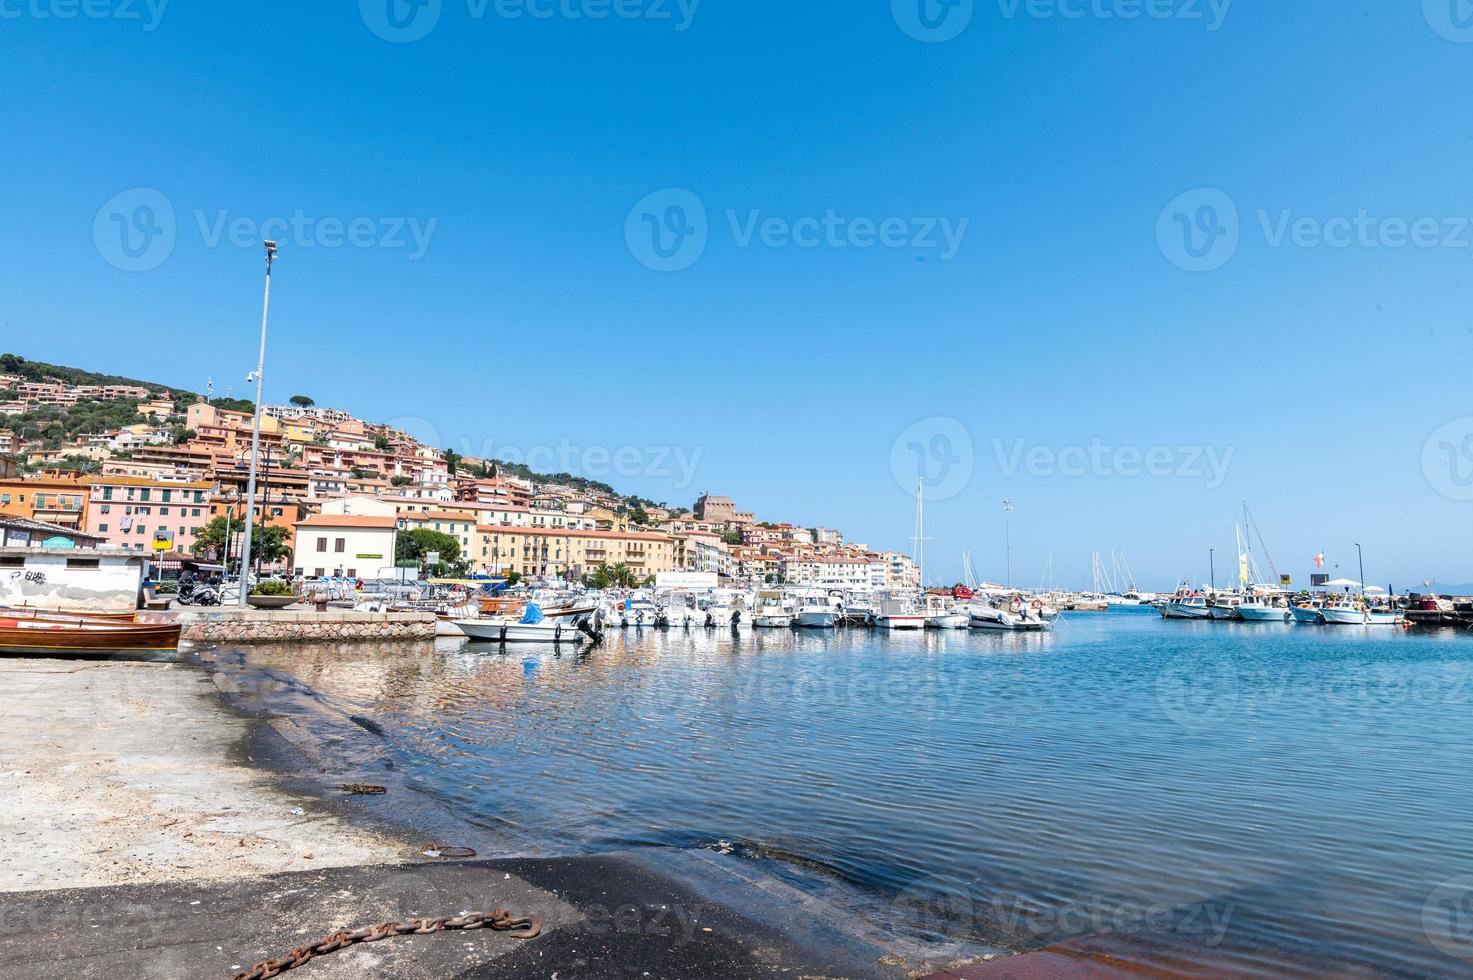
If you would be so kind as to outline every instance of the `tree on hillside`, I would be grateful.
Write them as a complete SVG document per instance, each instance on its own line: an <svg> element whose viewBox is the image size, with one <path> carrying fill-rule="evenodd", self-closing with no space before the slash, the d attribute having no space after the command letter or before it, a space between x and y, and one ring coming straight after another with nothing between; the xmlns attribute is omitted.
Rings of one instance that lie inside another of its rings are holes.
<svg viewBox="0 0 1473 980"><path fill-rule="evenodd" d="M291 404L301 408L308 408L315 405L315 400L308 396L299 394L291 396L289 400Z"/></svg>
<svg viewBox="0 0 1473 980"><path fill-rule="evenodd" d="M637 506L629 513L629 520L636 525L647 526L650 522L649 514L641 506Z"/></svg>
<svg viewBox="0 0 1473 980"><path fill-rule="evenodd" d="M462 455L453 450L447 449L444 454L448 469L449 474L454 477L457 473L457 469L459 462L463 459Z"/></svg>
<svg viewBox="0 0 1473 980"><path fill-rule="evenodd" d="M441 575L464 568L460 558L461 549L458 541L449 535L426 528L399 533L396 538L396 562L409 562L424 563L426 555L432 552L438 553L439 563L431 572Z"/></svg>
<svg viewBox="0 0 1473 980"><path fill-rule="evenodd" d="M288 556L290 552L286 544L286 528L255 524L252 535L252 553L266 563L274 563ZM207 555L216 560L224 559L227 522L226 516L214 517L196 536L193 550L196 555ZM239 547L234 540L242 534L243 516L240 512L230 516L229 527L233 547Z"/></svg>

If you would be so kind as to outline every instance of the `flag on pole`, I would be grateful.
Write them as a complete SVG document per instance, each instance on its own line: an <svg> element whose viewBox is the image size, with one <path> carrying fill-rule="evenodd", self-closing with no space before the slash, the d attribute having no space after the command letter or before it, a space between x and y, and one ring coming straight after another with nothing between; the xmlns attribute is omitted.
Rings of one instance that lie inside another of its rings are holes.
<svg viewBox="0 0 1473 980"><path fill-rule="evenodd" d="M1318 553L1314 558L1316 568L1323 568L1325 563L1325 557L1323 553Z"/></svg>

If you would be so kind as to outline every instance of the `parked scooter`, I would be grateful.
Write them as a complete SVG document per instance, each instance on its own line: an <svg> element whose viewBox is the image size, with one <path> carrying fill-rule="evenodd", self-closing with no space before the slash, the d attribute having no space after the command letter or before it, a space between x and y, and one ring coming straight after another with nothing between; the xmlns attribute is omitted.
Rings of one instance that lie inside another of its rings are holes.
<svg viewBox="0 0 1473 980"><path fill-rule="evenodd" d="M197 583L191 580L180 584L177 599L180 605L201 606L217 606L221 604L220 592L214 586L207 583Z"/></svg>

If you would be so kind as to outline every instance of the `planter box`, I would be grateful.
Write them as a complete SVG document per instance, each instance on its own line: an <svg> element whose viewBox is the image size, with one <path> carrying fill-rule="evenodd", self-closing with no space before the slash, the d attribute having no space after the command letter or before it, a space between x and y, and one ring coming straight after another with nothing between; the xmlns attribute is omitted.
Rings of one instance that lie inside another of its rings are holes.
<svg viewBox="0 0 1473 980"><path fill-rule="evenodd" d="M253 607L263 609L279 609L287 607L298 601L298 596L249 595L247 599L248 604Z"/></svg>

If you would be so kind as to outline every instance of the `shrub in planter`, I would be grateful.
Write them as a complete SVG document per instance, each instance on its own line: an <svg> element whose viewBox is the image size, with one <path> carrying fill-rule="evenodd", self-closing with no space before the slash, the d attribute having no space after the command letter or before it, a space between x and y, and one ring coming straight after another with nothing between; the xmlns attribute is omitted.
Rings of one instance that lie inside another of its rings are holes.
<svg viewBox="0 0 1473 980"><path fill-rule="evenodd" d="M265 580L258 583L251 591L250 595L273 596L295 596L295 591L289 582L278 580Z"/></svg>

